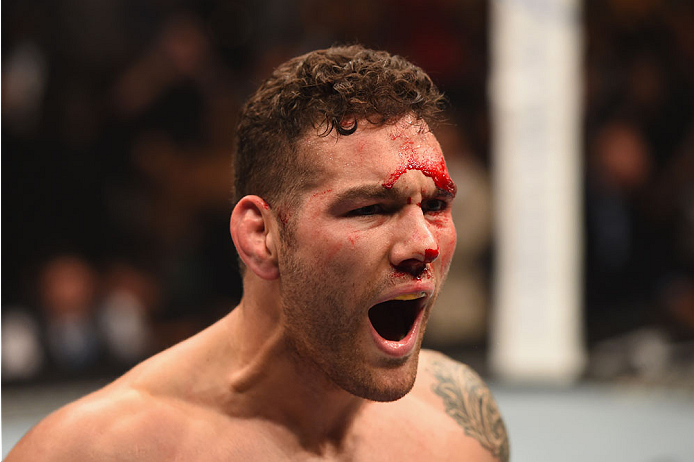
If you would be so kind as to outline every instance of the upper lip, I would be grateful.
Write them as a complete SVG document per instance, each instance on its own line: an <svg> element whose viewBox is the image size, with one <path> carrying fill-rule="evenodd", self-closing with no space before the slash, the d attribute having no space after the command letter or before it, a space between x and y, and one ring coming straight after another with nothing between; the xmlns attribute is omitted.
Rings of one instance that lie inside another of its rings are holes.
<svg viewBox="0 0 694 462"><path fill-rule="evenodd" d="M403 286L399 286L396 288L385 293L376 300L371 306L372 307L381 303L386 302L400 296L409 294L424 293L424 297L416 300L423 304L428 302L432 295L434 290L432 285L425 283L418 283L420 284L415 284Z"/></svg>

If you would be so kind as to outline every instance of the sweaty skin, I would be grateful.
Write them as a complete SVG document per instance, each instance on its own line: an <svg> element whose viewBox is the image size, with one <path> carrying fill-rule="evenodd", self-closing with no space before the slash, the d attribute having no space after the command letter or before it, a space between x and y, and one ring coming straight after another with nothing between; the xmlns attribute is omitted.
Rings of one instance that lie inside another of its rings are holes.
<svg viewBox="0 0 694 462"><path fill-rule="evenodd" d="M339 386L361 397L379 400L392 400L402 397L414 383L419 347L430 309L448 270L456 239L450 211L454 188L438 189L429 170L414 167L401 173L403 165L414 164L418 166L443 163L443 156L437 141L430 131L408 118L396 124L378 128L367 126L352 135L341 137L314 137L309 139L307 150L321 161L322 181L315 187L321 194L305 193L306 200L296 207L293 236L280 251L279 268L283 276L280 286L288 337L301 356L318 365ZM398 349L401 355L383 355L383 349L394 345L374 342L368 317L368 308L402 294L425 291L427 299L413 342ZM394 175L397 171L400 177L391 185L383 184ZM445 169L439 176L448 178Z"/></svg>
<svg viewBox="0 0 694 462"><path fill-rule="evenodd" d="M436 352L419 351L428 316L448 270L456 239L449 209L456 190L448 175L438 142L423 124L407 117L393 124L375 128L359 120L359 130L348 136L308 134L300 145L316 162L321 180L303 193L298 206L282 218L258 196L246 196L236 205L229 224L233 240L246 266L243 301L225 318L193 337L145 361L108 386L53 413L29 432L10 453L6 461L278 461L410 461L508 461L508 444L503 423L487 387L472 370ZM381 337L369 318L370 308L384 303L404 304L417 313L406 336L396 341Z"/></svg>

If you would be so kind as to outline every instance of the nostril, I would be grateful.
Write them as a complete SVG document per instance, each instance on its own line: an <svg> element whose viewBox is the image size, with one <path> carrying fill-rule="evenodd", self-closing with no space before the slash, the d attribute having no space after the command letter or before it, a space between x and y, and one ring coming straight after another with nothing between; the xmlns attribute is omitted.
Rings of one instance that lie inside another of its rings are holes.
<svg viewBox="0 0 694 462"><path fill-rule="evenodd" d="M421 278L425 274L427 267L427 263L416 259L409 259L404 261L397 265L393 265L395 269L398 273L403 273L412 276L416 278Z"/></svg>

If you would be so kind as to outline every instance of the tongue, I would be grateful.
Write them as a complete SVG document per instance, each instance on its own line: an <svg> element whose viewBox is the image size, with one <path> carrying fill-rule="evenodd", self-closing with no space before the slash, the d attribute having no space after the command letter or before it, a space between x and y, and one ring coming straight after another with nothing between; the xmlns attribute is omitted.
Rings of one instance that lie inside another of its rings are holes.
<svg viewBox="0 0 694 462"><path fill-rule="evenodd" d="M403 302L389 301L374 306L369 312L369 316L371 323L380 336L387 340L394 341L402 340L407 334L411 325L406 321L405 316L406 308L400 304Z"/></svg>

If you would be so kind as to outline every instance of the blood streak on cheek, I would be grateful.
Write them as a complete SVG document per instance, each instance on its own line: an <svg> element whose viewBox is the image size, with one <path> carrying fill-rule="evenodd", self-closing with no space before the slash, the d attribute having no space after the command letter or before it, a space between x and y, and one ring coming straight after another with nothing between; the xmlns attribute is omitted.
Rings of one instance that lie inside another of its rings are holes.
<svg viewBox="0 0 694 462"><path fill-rule="evenodd" d="M431 215L430 221L435 225L440 228L448 226L452 226L450 216L442 212L439 212Z"/></svg>

